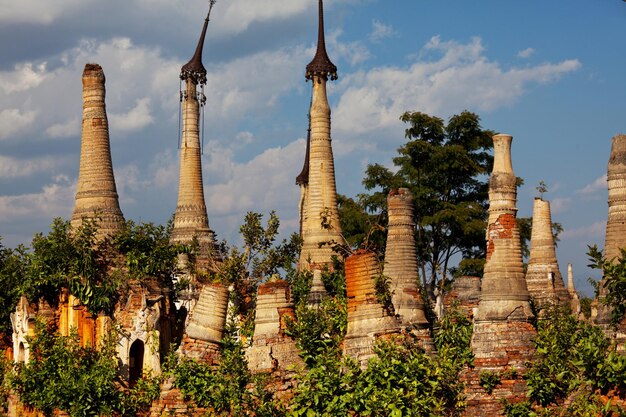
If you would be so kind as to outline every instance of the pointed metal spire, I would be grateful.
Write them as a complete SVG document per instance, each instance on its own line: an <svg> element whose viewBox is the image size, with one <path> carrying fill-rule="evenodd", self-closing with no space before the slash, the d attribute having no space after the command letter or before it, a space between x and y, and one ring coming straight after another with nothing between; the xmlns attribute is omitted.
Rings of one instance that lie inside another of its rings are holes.
<svg viewBox="0 0 626 417"><path fill-rule="evenodd" d="M305 76L307 80L312 80L314 76L319 76L328 79L335 80L338 78L337 71L337 67L333 64L328 56L325 45L323 6L323 1L319 0L319 15L318 38L317 49L316 54L312 61L306 66L306 71Z"/></svg>
<svg viewBox="0 0 626 417"><path fill-rule="evenodd" d="M308 184L309 178L309 167L310 153L311 131L311 116L309 111L308 117L309 121L307 133L307 138L305 158L303 167L301 172L296 178L296 185L304 185Z"/></svg>
<svg viewBox="0 0 626 417"><path fill-rule="evenodd" d="M206 74L207 72L202 62L202 54L206 33L211 12L213 6L216 2L216 0L210 0L209 9L195 52L191 60L182 67L180 77L183 81L189 78L193 78L197 84L206 85Z"/></svg>

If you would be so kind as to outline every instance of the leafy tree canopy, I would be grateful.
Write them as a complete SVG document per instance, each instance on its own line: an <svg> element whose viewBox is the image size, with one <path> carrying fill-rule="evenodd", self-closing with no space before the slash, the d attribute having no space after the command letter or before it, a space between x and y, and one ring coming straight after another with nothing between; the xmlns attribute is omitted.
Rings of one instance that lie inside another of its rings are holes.
<svg viewBox="0 0 626 417"><path fill-rule="evenodd" d="M449 273L451 259L459 254L468 259L484 258L484 238L488 199L488 189L487 176L491 169L493 160L491 153L493 132L482 129L478 115L465 111L457 115L452 116L446 125L442 119L419 112L405 112L400 119L409 125L404 132L408 142L398 149L398 155L393 160L395 172L379 164L368 165L363 183L366 189L374 192L358 196L360 201L370 213L381 213L386 222L386 199L390 190L400 187L410 188L415 204L416 237L418 260L422 282L431 288Z"/></svg>

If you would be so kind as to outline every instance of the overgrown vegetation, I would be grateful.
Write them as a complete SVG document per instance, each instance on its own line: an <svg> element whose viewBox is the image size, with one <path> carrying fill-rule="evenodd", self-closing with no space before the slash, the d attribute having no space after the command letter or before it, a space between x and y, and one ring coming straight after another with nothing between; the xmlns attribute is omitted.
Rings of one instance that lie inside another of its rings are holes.
<svg viewBox="0 0 626 417"><path fill-rule="evenodd" d="M29 340L30 360L26 363L18 363L14 372L8 375L10 385L24 404L33 407L49 417L55 409L64 411L75 417L102 415L136 416L139 411L147 409L158 396L160 379L146 376L130 390L122 379L115 348L116 343L113 336L97 347L82 347L76 334L67 337L56 335L55 329L40 322L37 327L35 336Z"/></svg>
<svg viewBox="0 0 626 417"><path fill-rule="evenodd" d="M215 367L193 359L170 356L169 368L167 373L174 376L174 383L181 391L185 399L191 400L198 406L213 411L210 415L225 416L248 416L267 417L285 415L282 405L272 399L271 395L265 388L265 382L262 377L250 375L244 356L244 350L242 344L228 335L223 341L221 351L221 359L219 365Z"/></svg>
<svg viewBox="0 0 626 417"><path fill-rule="evenodd" d="M569 412L569 408L562 405L566 398L584 396L589 399L612 391L618 395L623 395L626 389L626 357L616 351L599 328L578 320L565 308L553 307L546 312L545 319L539 320L536 344L537 351L530 367L524 377L527 381L529 397L532 403L542 407L550 406L555 410ZM574 402L570 407L581 407L581 400ZM596 401L589 400L590 406ZM576 415L593 415L591 414L572 414Z"/></svg>
<svg viewBox="0 0 626 417"><path fill-rule="evenodd" d="M626 249L620 249L620 256L610 259L605 258L602 251L597 248L597 245L588 246L588 254L590 263L588 266L594 269L598 269L602 272L603 280L599 285L603 288L596 288L596 292L601 294L599 301L610 308L611 322L614 327L621 322L626 315Z"/></svg>
<svg viewBox="0 0 626 417"><path fill-rule="evenodd" d="M378 164L368 165L363 183L370 194L359 195L359 203L369 213L380 214L382 223L386 225L386 202L389 191L394 188L408 187L413 195L415 207L416 237L419 270L422 284L427 290L434 290L439 280L447 277L451 259L460 254L464 260L476 260L484 257L484 235L488 197L487 175L491 169L492 132L481 127L479 117L473 113L465 111L451 117L446 125L442 119L419 112L406 112L399 119L408 125L404 133L408 142L398 149L398 156L393 159L397 172ZM479 264L465 261L458 266L462 273L483 273L476 270Z"/></svg>

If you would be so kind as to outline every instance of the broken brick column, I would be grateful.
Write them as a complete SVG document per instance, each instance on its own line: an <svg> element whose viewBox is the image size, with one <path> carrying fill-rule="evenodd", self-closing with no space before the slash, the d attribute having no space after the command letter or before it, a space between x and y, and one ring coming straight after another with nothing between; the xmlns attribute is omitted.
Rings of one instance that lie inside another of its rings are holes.
<svg viewBox="0 0 626 417"><path fill-rule="evenodd" d="M219 351L226 323L229 295L228 288L222 284L205 284L200 291L198 299L189 314L181 347L181 353L186 356L202 360L208 363L216 363L219 357Z"/></svg>
<svg viewBox="0 0 626 417"><path fill-rule="evenodd" d="M79 227L85 218L95 220L98 227L97 236L101 237L114 235L122 228L124 219L119 204L113 170L110 147L108 122L105 103L105 76L100 64L86 64L82 77L82 89L83 103L80 163L74 209L71 220L72 227Z"/></svg>
<svg viewBox="0 0 626 417"><path fill-rule="evenodd" d="M255 327L252 345L246 353L249 369L253 372L269 372L290 370L293 366L302 364L293 338L286 334L287 321L295 318L295 310L291 297L289 284L284 280L273 278L258 287L255 321Z"/></svg>
<svg viewBox="0 0 626 417"><path fill-rule="evenodd" d="M559 269L552 230L550 203L542 198L535 198L534 202L532 227L530 245L530 256L525 278L529 294L533 297L537 305L542 306L553 304L569 305L569 294L566 289Z"/></svg>
<svg viewBox="0 0 626 417"><path fill-rule="evenodd" d="M571 263L568 263L568 283L567 290L569 294L570 298L570 303L572 314L578 317L581 311L580 300L574 284L573 272Z"/></svg>
<svg viewBox="0 0 626 417"><path fill-rule="evenodd" d="M405 188L390 191L387 199L388 217L388 230L385 254L385 261L383 274L390 280L390 289L392 293L392 301L395 313L399 318L403 326L409 326L420 337L431 343L430 332L424 308L424 303L418 283L419 277L414 233L415 229L413 198L409 189Z"/></svg>
<svg viewBox="0 0 626 417"><path fill-rule="evenodd" d="M487 234L487 256L481 288L481 296L474 320L474 328L470 347L475 356L474 364L475 368L467 370L462 377L465 382L468 407L464 414L468 416L481 415L501 415L502 411L501 399L520 401L525 398L526 386L521 376L525 370L527 361L531 360L534 352L534 339L537 333L529 321L534 317L529 304L530 298L525 282L519 232L516 220L516 180L511 161L511 135L494 135L494 166L489 182L489 197L490 201ZM507 389L495 391L492 395L487 394L479 383L480 372L500 372L512 369L516 370L516 377L507 382Z"/></svg>
<svg viewBox="0 0 626 417"><path fill-rule="evenodd" d="M363 250L359 250L347 258L345 264L346 286L348 301L348 318L347 331L344 341L344 354L349 355L360 362L363 367L369 358L374 356L373 349L374 342L380 337L400 333L400 323L395 316L382 305L377 296L375 278L381 275L381 269L373 252Z"/></svg>
<svg viewBox="0 0 626 417"><path fill-rule="evenodd" d="M603 253L606 259L611 260L611 259L621 257L621 253L620 249L626 248L626 135L618 134L612 138L612 146L607 171L608 193L608 215L606 227L605 244ZM609 307L604 305L602 301L606 295L606 290L603 286L604 282L604 277L600 283L600 289L599 298L597 301L597 314L595 318L595 322L604 329L607 336L614 336L614 332L610 329L611 311Z"/></svg>

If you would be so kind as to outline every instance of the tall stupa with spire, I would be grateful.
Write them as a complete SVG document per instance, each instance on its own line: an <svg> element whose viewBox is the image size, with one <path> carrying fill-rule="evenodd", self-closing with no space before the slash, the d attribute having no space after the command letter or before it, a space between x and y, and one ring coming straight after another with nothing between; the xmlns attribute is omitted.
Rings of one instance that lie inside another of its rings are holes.
<svg viewBox="0 0 626 417"><path fill-rule="evenodd" d="M102 237L113 235L122 229L124 220L119 204L112 164L109 136L108 122L105 103L105 76L101 66L94 63L87 63L82 76L82 88L83 104L80 162L77 190L71 222L73 227L80 226L84 220L89 219L94 220L98 227L97 236Z"/></svg>
<svg viewBox="0 0 626 417"><path fill-rule="evenodd" d="M206 253L212 249L214 241L214 234L209 227L208 217L204 195L201 161L201 151L199 129L200 110L206 100L203 90L207 80L206 76L207 72L202 62L202 53L211 11L216 0L211 0L208 13L194 54L190 61L183 65L180 73L181 85L181 92L180 97L182 109L182 137L180 145L180 169L178 197L171 240L174 243L191 244L195 239L200 245L201 253Z"/></svg>
<svg viewBox="0 0 626 417"><path fill-rule="evenodd" d="M309 129L304 166L296 181L301 190L300 213L300 229L303 242L299 265L301 269L318 269L331 264L331 258L334 253L329 243L345 243L341 230L339 219L333 154L331 140L331 111L327 99L326 86L327 80L337 80L337 69L328 56L325 45L324 28L323 1L319 0L319 19L317 49L314 59L306 66L305 78L312 82L312 96L309 114Z"/></svg>

